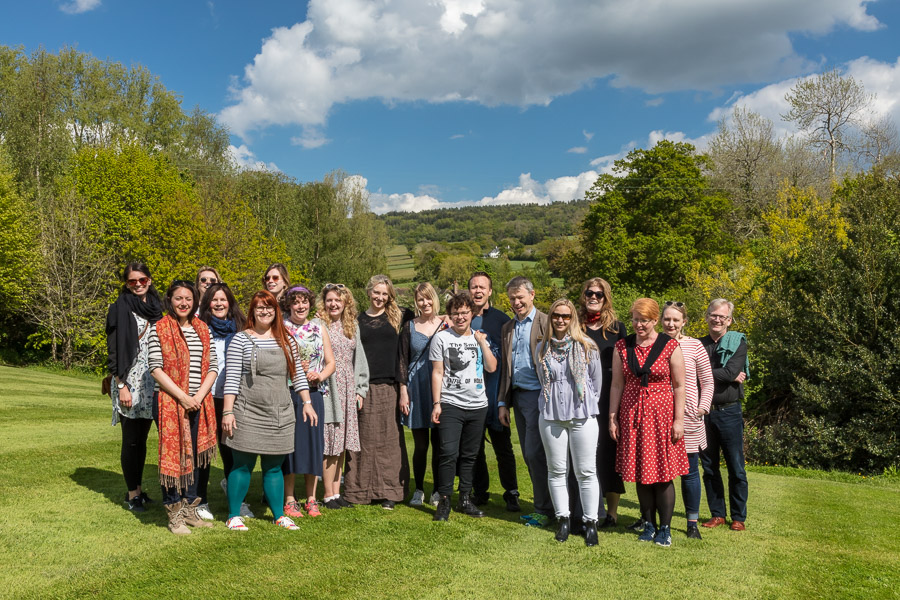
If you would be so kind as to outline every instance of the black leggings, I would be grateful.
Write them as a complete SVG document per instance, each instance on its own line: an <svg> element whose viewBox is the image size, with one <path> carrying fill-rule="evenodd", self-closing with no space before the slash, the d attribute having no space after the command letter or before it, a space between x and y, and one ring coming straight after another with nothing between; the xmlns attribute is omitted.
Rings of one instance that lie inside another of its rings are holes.
<svg viewBox="0 0 900 600"><path fill-rule="evenodd" d="M437 486L437 477L439 466L440 433L437 427L431 428L411 429L414 441L414 449L412 461L415 484L415 489L420 490L424 490L424 481L427 462L427 457L429 446L429 433L430 431L431 457L431 467L435 490Z"/></svg>
<svg viewBox="0 0 900 600"><path fill-rule="evenodd" d="M120 457L122 470L126 485L128 491L134 491L141 486L147 451L147 440L153 419L131 419L120 414L119 418L122 432L122 444Z"/></svg>
<svg viewBox="0 0 900 600"><path fill-rule="evenodd" d="M643 519L652 523L656 526L656 515L659 514L659 526L670 526L675 506L675 489L673 481L650 484L636 484L641 513Z"/></svg>

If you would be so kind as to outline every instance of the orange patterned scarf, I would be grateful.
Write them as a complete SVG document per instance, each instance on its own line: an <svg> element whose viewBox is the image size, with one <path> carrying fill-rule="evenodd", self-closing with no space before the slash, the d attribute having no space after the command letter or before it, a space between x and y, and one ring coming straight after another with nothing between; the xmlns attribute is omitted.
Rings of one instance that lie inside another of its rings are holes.
<svg viewBox="0 0 900 600"><path fill-rule="evenodd" d="M197 456L193 457L189 419L180 403L160 388L159 395L159 474L161 485L165 487L174 487L180 491L193 481L195 468L204 467L216 456L216 424L214 404L211 394L207 394L200 407L197 440ZM180 326L172 316L167 315L155 324L163 356L163 371L183 390L189 390L190 364L190 353ZM206 324L194 316L191 324L203 344L201 375L205 379L210 367L210 334Z"/></svg>

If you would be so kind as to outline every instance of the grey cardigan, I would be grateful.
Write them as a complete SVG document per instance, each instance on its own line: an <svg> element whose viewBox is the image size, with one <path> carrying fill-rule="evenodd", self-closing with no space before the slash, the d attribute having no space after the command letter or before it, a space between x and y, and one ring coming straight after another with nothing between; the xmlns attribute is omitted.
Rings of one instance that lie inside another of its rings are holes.
<svg viewBox="0 0 900 600"><path fill-rule="evenodd" d="M369 367L361 341L360 331L357 324L354 332L355 348L353 358L354 375L356 384L355 393L363 397L367 395L369 387ZM324 423L336 423L344 420L340 399L343 395L343 391L338 389L337 383L333 373L328 380L329 393L325 399L325 408Z"/></svg>

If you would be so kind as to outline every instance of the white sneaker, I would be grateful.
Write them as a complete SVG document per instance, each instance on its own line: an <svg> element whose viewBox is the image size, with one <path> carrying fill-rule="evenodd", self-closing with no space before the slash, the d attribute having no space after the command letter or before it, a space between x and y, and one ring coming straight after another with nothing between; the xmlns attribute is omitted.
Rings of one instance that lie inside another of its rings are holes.
<svg viewBox="0 0 900 600"><path fill-rule="evenodd" d="M246 518L255 518L255 516L246 502L242 502L240 510L240 516Z"/></svg>
<svg viewBox="0 0 900 600"><path fill-rule="evenodd" d="M248 528L245 524L243 520L240 516L236 516L231 518L226 521L226 526L229 530L236 531L248 531Z"/></svg>
<svg viewBox="0 0 900 600"><path fill-rule="evenodd" d="M436 491L431 495L430 499L430 503L434 506L437 506L439 503L441 498L439 493Z"/></svg>
<svg viewBox="0 0 900 600"><path fill-rule="evenodd" d="M421 506L424 501L424 490L416 489L409 503L410 506Z"/></svg>
<svg viewBox="0 0 900 600"><path fill-rule="evenodd" d="M283 515L276 520L275 523L278 526L290 530L298 530L299 528L289 516Z"/></svg>
<svg viewBox="0 0 900 600"><path fill-rule="evenodd" d="M214 521L214 517L209 508L208 504L204 503L197 506L196 510L197 516L203 520L208 521Z"/></svg>

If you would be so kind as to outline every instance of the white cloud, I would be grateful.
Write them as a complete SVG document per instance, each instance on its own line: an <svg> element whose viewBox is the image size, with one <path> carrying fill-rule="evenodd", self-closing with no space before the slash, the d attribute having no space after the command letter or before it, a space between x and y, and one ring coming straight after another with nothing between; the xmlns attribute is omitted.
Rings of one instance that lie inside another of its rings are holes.
<svg viewBox="0 0 900 600"><path fill-rule="evenodd" d="M233 164L239 168L247 170L252 170L281 171L274 162L266 163L257 159L255 155L246 145L243 144L238 147L229 144L228 153Z"/></svg>
<svg viewBox="0 0 900 600"><path fill-rule="evenodd" d="M451 135L449 139L454 140L458 139L462 139L466 136L463 134L453 134L455 135Z"/></svg>
<svg viewBox="0 0 900 600"><path fill-rule="evenodd" d="M516 204L524 204L528 203L545 204L561 201L566 202L583 198L585 193L594 183L599 175L596 171L590 170L575 176L566 176L547 180L542 183L533 179L530 173L524 173L520 175L518 185L509 187L493 197L484 197L476 204L483 205Z"/></svg>
<svg viewBox="0 0 900 600"><path fill-rule="evenodd" d="M416 212L431 209L445 207L447 204L430 195L417 195L410 193L395 194L370 193L369 198L370 206L373 212L380 214L393 211Z"/></svg>
<svg viewBox="0 0 900 600"><path fill-rule="evenodd" d="M73 0L60 5L60 11L70 14L78 14L90 11L98 8L101 4L101 0Z"/></svg>
<svg viewBox="0 0 900 600"><path fill-rule="evenodd" d="M591 0L435 0L309 0L306 21L274 29L232 90L235 102L221 111L222 120L237 134L245 137L252 131L274 125L325 126L332 106L360 99L378 98L388 103L421 100L431 102L470 101L484 104L541 105L607 76L614 87L637 87L653 94L676 90L714 90L723 85L770 80L813 69L814 63L794 51L790 35L823 35L840 26L869 32L881 25L866 10L867 0L746 0L727 2L704 0L677 3L659 0L636 3L598 2Z"/></svg>
<svg viewBox="0 0 900 600"><path fill-rule="evenodd" d="M597 168L600 174L613 174L614 162L625 158L629 152L639 147L649 149L653 147L660 141L665 139L674 142L685 142L691 144L700 152L705 151L714 132L708 133L692 139L681 131L672 131L654 130L649 133L645 143L640 143L634 140L623 145L617 153L601 156L591 160L590 165Z"/></svg>
<svg viewBox="0 0 900 600"><path fill-rule="evenodd" d="M318 128L312 127L304 127L302 136L296 136L291 138L291 143L294 145L298 145L306 149L314 149L322 146L330 142L332 140L327 139Z"/></svg>
<svg viewBox="0 0 900 600"><path fill-rule="evenodd" d="M588 132L587 130L583 130L582 133L585 138L585 139L589 143L595 134L592 132Z"/></svg>
<svg viewBox="0 0 900 600"><path fill-rule="evenodd" d="M581 154L585 154L588 150L587 147L581 146L576 147L568 148L567 153Z"/></svg>
<svg viewBox="0 0 900 600"><path fill-rule="evenodd" d="M662 97L658 97L647 100L644 104L649 107L655 107L659 106L664 103L664 98Z"/></svg>

